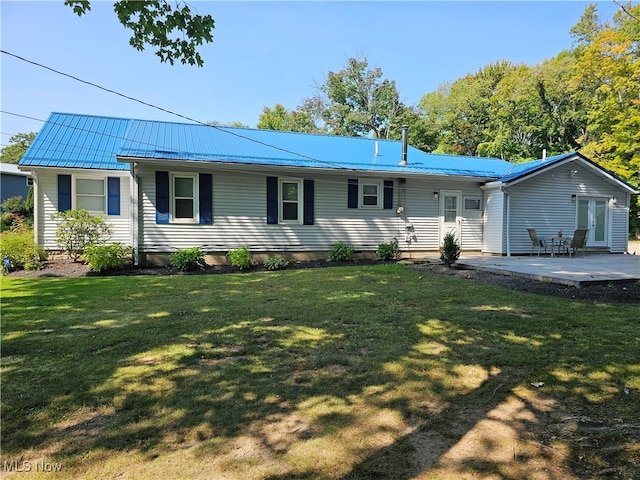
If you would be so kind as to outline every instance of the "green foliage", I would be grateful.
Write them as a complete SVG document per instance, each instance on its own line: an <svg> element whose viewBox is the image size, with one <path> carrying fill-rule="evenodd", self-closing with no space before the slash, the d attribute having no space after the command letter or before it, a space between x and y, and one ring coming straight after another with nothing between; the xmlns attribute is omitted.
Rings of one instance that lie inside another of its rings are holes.
<svg viewBox="0 0 640 480"><path fill-rule="evenodd" d="M7 213L11 213L23 216L27 214L27 210L22 196L15 196L9 198L2 202L1 206L2 212Z"/></svg>
<svg viewBox="0 0 640 480"><path fill-rule="evenodd" d="M349 261L353 258L355 251L353 247L349 245L342 241L337 241L339 242L334 243L331 249L328 254L328 260L332 262L335 261Z"/></svg>
<svg viewBox="0 0 640 480"><path fill-rule="evenodd" d="M86 262L92 271L99 272L123 267L130 258L131 254L131 248L118 242L109 244L101 244L91 243L86 245L84 254L82 256L82 260Z"/></svg>
<svg viewBox="0 0 640 480"><path fill-rule="evenodd" d="M35 200L34 195L34 187L30 186L28 190L26 199L25 200L25 210L27 211L27 215L32 216L34 211L34 204Z"/></svg>
<svg viewBox="0 0 640 480"><path fill-rule="evenodd" d="M287 267L289 263L283 256L279 255L278 256L270 257L265 260L264 263L265 268L269 270L276 270L283 269Z"/></svg>
<svg viewBox="0 0 640 480"><path fill-rule="evenodd" d="M452 232L448 232L443 238L443 243L440 249L440 259L445 265L450 266L455 263L458 259L462 250L456 240L455 236Z"/></svg>
<svg viewBox="0 0 640 480"><path fill-rule="evenodd" d="M246 246L231 250L227 252L227 256L232 265L242 270L251 268L252 262L252 257L249 246Z"/></svg>
<svg viewBox="0 0 640 480"><path fill-rule="evenodd" d="M155 53L160 58L161 62L169 62L172 66L177 59L184 64L196 65L200 67L205 63L195 48L205 42L213 42L214 19L209 15L202 16L192 13L188 4L181 2L171 3L167 0L154 0L135 2L122 0L114 2L114 10L121 24L127 29L132 31L132 35L129 41L130 45L142 52L146 46L152 46L157 49ZM85 14L91 9L91 2L87 0L65 0L65 4L71 7L78 16Z"/></svg>
<svg viewBox="0 0 640 480"><path fill-rule="evenodd" d="M47 259L47 255L43 247L37 245L34 239L34 231L24 226L23 222L18 222L12 226L11 230L1 233L0 250L0 260L9 259L10 263L9 269L19 269L36 270L42 268L43 262Z"/></svg>
<svg viewBox="0 0 640 480"><path fill-rule="evenodd" d="M29 133L19 133L10 137L8 145L0 150L0 161L4 163L18 164L20 160L36 136L36 132L31 132Z"/></svg>
<svg viewBox="0 0 640 480"><path fill-rule="evenodd" d="M204 268L206 265L204 257L204 252L198 247L191 247L191 248L180 250L169 255L170 261L173 268L182 271L192 271Z"/></svg>
<svg viewBox="0 0 640 480"><path fill-rule="evenodd" d="M397 258L399 251L398 243L395 241L388 243L382 243L377 246L376 253L377 257L382 260L391 260Z"/></svg>
<svg viewBox="0 0 640 480"><path fill-rule="evenodd" d="M106 241L107 237L111 235L112 230L110 225L100 216L92 216L87 210L69 210L65 212L57 212L51 216L51 220L59 222L56 231L56 241L63 251L67 253L72 260L77 261L85 251L86 245L102 241Z"/></svg>
<svg viewBox="0 0 640 480"><path fill-rule="evenodd" d="M284 131L312 133L318 133L319 131L313 120L313 116L309 111L305 111L301 108L293 111L289 111L281 103L276 103L273 108L265 106L260 114L257 128L262 129Z"/></svg>
<svg viewBox="0 0 640 480"><path fill-rule="evenodd" d="M312 125L325 133L348 136L368 136L372 135L376 138L392 138L399 130L393 127L400 124L399 116L405 107L400 101L395 82L382 78L383 73L380 68L368 69L368 59L349 58L344 69L337 72L329 72L325 81L319 88L320 94L306 99L296 111L305 115L299 118L303 124Z"/></svg>

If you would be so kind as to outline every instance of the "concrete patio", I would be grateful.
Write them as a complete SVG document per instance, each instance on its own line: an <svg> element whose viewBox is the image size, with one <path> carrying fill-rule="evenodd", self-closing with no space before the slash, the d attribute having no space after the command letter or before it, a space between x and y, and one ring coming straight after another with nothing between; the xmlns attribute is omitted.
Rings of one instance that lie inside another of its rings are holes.
<svg viewBox="0 0 640 480"><path fill-rule="evenodd" d="M512 275L541 281L564 284L578 287L592 283L603 283L626 282L640 279L640 255L628 254L590 254L571 257L567 256L512 256L464 255L455 263L460 267L470 269L478 269L506 275Z"/></svg>

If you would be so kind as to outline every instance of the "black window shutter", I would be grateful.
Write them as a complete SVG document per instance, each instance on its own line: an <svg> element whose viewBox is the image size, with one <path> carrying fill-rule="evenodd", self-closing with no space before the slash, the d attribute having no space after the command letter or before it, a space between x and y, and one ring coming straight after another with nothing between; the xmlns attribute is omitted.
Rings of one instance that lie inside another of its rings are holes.
<svg viewBox="0 0 640 480"><path fill-rule="evenodd" d="M108 215L120 215L120 177L107 177L107 195L108 199L107 212Z"/></svg>
<svg viewBox="0 0 640 480"><path fill-rule="evenodd" d="M64 212L71 209L71 175L58 175L57 184L58 182L58 212Z"/></svg>
<svg viewBox="0 0 640 480"><path fill-rule="evenodd" d="M199 224L213 224L212 199L212 174L207 174L201 173L199 176Z"/></svg>
<svg viewBox="0 0 640 480"><path fill-rule="evenodd" d="M303 196L304 200L303 209L303 225L314 225L314 180L309 180L305 179L303 185Z"/></svg>
<svg viewBox="0 0 640 480"><path fill-rule="evenodd" d="M383 209L393 209L393 180L384 180L383 201Z"/></svg>
<svg viewBox="0 0 640 480"><path fill-rule="evenodd" d="M358 208L358 179L348 179L348 208Z"/></svg>
<svg viewBox="0 0 640 480"><path fill-rule="evenodd" d="M278 178L269 176L266 179L266 188L267 190L266 195L267 217L267 224L278 224Z"/></svg>
<svg viewBox="0 0 640 480"><path fill-rule="evenodd" d="M166 171L156 171L155 175L156 179L156 224L169 224L169 205L170 201L169 194L169 173Z"/></svg>

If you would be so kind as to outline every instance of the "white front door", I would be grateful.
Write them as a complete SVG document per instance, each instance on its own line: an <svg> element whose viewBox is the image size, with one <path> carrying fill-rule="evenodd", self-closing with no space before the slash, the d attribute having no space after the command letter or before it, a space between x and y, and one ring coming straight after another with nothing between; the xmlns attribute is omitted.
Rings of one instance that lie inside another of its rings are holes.
<svg viewBox="0 0 640 480"><path fill-rule="evenodd" d="M444 236L448 233L453 233L459 245L462 246L461 235L461 213L462 193L458 191L441 190L439 193L440 243L441 244Z"/></svg>
<svg viewBox="0 0 640 480"><path fill-rule="evenodd" d="M595 197L582 197L578 199L577 212L577 229L589 229L587 240L587 245L592 246L608 246L608 218L609 214L608 207L608 199Z"/></svg>

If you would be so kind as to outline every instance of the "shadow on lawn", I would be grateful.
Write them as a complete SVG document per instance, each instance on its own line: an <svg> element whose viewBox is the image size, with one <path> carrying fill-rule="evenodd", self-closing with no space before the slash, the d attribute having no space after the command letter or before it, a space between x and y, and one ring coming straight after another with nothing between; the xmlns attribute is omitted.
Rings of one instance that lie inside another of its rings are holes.
<svg viewBox="0 0 640 480"><path fill-rule="evenodd" d="M397 266L370 271L294 272L218 278L199 277L111 278L29 282L23 295L3 299L3 448L5 457L33 448L56 458L72 458L92 451L96 465L114 452L137 451L152 459L179 449L193 449L197 458L226 458L230 467L242 467L246 460L233 457L233 449L246 448L249 459L276 464L298 449L321 459L321 449L350 464L331 466L327 460L296 467L287 464L263 478L382 478L409 479L438 466L466 436L475 435L486 455L457 453L457 471L499 472L517 479L516 469L548 464L548 478L562 478L568 471L578 476L585 470L571 461L580 451L576 446L553 459L545 445L499 457L500 438L489 434L500 424L510 432L507 441L545 443L544 428L549 412L522 394L533 379L551 385L548 395L574 399L577 405L614 398L615 392L602 395L602 385L618 375L610 366L623 363L631 347L620 324L620 337L603 337L600 345L593 345L594 320L576 322L573 318L589 318L591 305L559 303L552 322L530 318L543 300L517 295L493 297L493 291L456 282L428 279ZM416 286L423 291L446 288L435 295L415 295ZM618 411L632 416L635 408L615 405ZM53 308L60 312L55 318L37 312Z"/></svg>

